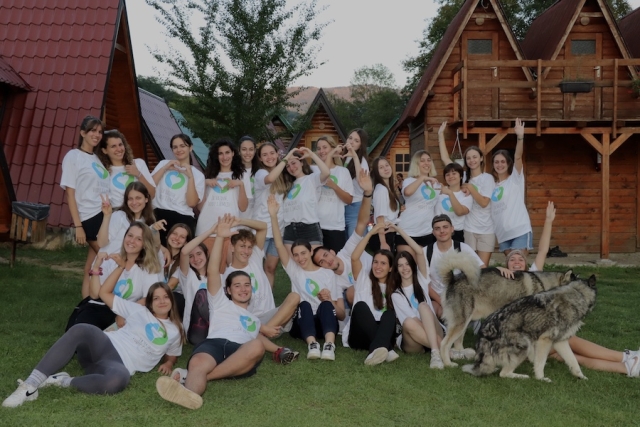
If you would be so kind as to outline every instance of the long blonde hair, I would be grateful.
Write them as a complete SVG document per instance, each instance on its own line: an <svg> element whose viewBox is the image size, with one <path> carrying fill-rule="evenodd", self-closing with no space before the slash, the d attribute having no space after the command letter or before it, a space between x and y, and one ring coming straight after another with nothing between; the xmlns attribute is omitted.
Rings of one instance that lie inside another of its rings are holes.
<svg viewBox="0 0 640 427"><path fill-rule="evenodd" d="M142 231L143 243L143 247L135 261L136 264L142 269L151 274L156 274L161 272L161 268L158 256L158 252L156 248L152 231L146 224L139 222L133 222L125 233L125 237L131 228L136 227L140 228ZM124 247L124 239L121 247L120 256L124 259L126 259L126 253Z"/></svg>
<svg viewBox="0 0 640 427"><path fill-rule="evenodd" d="M316 150L317 148L317 142L321 141L322 140L326 142L330 145L332 149L336 147L337 147L337 143L333 137L329 135L322 135L316 142ZM333 161L334 165L338 166L342 166L343 165L342 158L338 155L333 157Z"/></svg>

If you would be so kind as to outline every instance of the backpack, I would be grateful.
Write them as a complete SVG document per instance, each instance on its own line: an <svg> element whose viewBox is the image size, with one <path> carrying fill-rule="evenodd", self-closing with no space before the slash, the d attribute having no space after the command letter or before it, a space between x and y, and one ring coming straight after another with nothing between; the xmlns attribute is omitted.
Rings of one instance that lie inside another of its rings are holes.
<svg viewBox="0 0 640 427"><path fill-rule="evenodd" d="M427 252L426 254L428 265L431 266L431 260L433 255L433 251L434 243L430 243L427 247ZM453 246L455 251L460 252L461 248L461 244L458 240L453 240Z"/></svg>

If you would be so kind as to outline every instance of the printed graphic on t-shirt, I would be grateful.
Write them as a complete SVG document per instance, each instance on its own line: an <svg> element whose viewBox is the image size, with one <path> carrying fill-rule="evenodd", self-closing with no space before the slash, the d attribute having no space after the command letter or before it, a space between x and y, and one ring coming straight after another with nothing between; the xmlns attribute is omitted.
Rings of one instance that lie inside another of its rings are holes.
<svg viewBox="0 0 640 427"><path fill-rule="evenodd" d="M435 198L436 194L435 190L431 187L423 185L421 189L421 193L425 200L431 200Z"/></svg>
<svg viewBox="0 0 640 427"><path fill-rule="evenodd" d="M336 176L332 175L330 175L329 178L331 180L337 185L338 184L338 180ZM325 188L330 188L329 186L325 185L322 186Z"/></svg>
<svg viewBox="0 0 640 427"><path fill-rule="evenodd" d="M145 332L147 337L151 343L157 345L161 346L165 344L168 340L168 336L166 331L160 324L156 323L147 323L145 327Z"/></svg>
<svg viewBox="0 0 640 427"><path fill-rule="evenodd" d="M257 279L254 273L251 273L249 274L252 286L252 292L253 294L257 293L259 286Z"/></svg>
<svg viewBox="0 0 640 427"><path fill-rule="evenodd" d="M353 285L354 283L354 279L353 274L354 273L350 272L348 274L348 279L350 284Z"/></svg>
<svg viewBox="0 0 640 427"><path fill-rule="evenodd" d="M241 315L239 319L242 326L246 331L251 332L255 332L256 330L256 322L251 317L247 316Z"/></svg>
<svg viewBox="0 0 640 427"><path fill-rule="evenodd" d="M251 191L251 195L254 196L255 194L255 179L252 175L252 177L250 177Z"/></svg>
<svg viewBox="0 0 640 427"><path fill-rule="evenodd" d="M501 200L503 198L504 194L504 188L503 186L499 186L495 188L492 194L491 199L493 202L497 202Z"/></svg>
<svg viewBox="0 0 640 427"><path fill-rule="evenodd" d="M165 183L167 187L173 190L177 190L181 188L185 185L186 181L186 177L182 173L175 171L169 171L165 176Z"/></svg>
<svg viewBox="0 0 640 427"><path fill-rule="evenodd" d="M442 209L445 211L449 212L453 212L454 210L451 202L450 197L446 196L448 197L443 198L441 203L442 205Z"/></svg>
<svg viewBox="0 0 640 427"><path fill-rule="evenodd" d="M375 310L379 312L379 313L383 313L386 312L387 309L386 304L386 294L384 293L382 293L382 300L384 305L383 305L382 309L375 308L375 303L374 306Z"/></svg>
<svg viewBox="0 0 640 427"><path fill-rule="evenodd" d="M112 183L116 188L121 190L125 190L128 185L135 181L135 177L125 172L121 172L117 174L112 178Z"/></svg>
<svg viewBox="0 0 640 427"><path fill-rule="evenodd" d="M299 184L294 184L291 189L287 195L288 200L292 200L296 198L300 192L301 188L301 185Z"/></svg>
<svg viewBox="0 0 640 427"><path fill-rule="evenodd" d="M213 187L214 192L221 194L227 193L229 191L229 187L228 186L231 180L226 178L221 178L217 180L218 183L219 184Z"/></svg>
<svg viewBox="0 0 640 427"><path fill-rule="evenodd" d="M124 299L128 299L133 292L134 287L131 279L122 279L117 282L114 290L114 294Z"/></svg>
<svg viewBox="0 0 640 427"><path fill-rule="evenodd" d="M319 287L318 283L311 279L306 279L305 284L305 288L306 292L314 297L316 297L320 290L320 285Z"/></svg>
<svg viewBox="0 0 640 427"><path fill-rule="evenodd" d="M415 296L415 294L412 294L410 299L410 303L417 311L418 307L418 302Z"/></svg>
<svg viewBox="0 0 640 427"><path fill-rule="evenodd" d="M198 290L203 289L207 289L207 283L205 282L201 282L203 283L200 283Z"/></svg>
<svg viewBox="0 0 640 427"><path fill-rule="evenodd" d="M101 165L93 161L92 166L93 170L96 172L97 176L101 179L106 179L108 176L108 171Z"/></svg>

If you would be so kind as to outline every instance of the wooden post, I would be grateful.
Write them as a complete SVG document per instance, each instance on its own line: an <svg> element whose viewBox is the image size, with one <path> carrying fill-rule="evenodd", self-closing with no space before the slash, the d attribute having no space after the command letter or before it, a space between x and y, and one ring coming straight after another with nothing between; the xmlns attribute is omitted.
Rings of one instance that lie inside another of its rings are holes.
<svg viewBox="0 0 640 427"><path fill-rule="evenodd" d="M537 59L537 74L536 91L537 113L536 132L536 136L541 136L541 115L542 117L541 108L542 102L541 98L542 78L543 80L542 72L541 59Z"/></svg>
<svg viewBox="0 0 640 427"><path fill-rule="evenodd" d="M463 61L462 76L462 81L463 85L462 92L462 103L463 125L463 139L467 139L467 130L468 132L467 123L468 113L467 109L468 99L468 88L467 90L468 84L467 61L465 58Z"/></svg>
<svg viewBox="0 0 640 427"><path fill-rule="evenodd" d="M617 131L618 99L618 61L617 57L614 61L614 70L613 93L613 115L612 132L611 136L615 139L617 136Z"/></svg>
<svg viewBox="0 0 640 427"><path fill-rule="evenodd" d="M479 147L483 154L484 160L484 170L481 172L486 172L487 162L486 141L486 135L485 133L481 133L478 135L479 139Z"/></svg>
<svg viewBox="0 0 640 427"><path fill-rule="evenodd" d="M601 215L602 224L601 225L601 251L600 255L601 259L608 259L610 251L610 217L609 213L610 193L609 183L610 167L610 134L605 132L602 136L602 164L601 168L602 180L602 192Z"/></svg>

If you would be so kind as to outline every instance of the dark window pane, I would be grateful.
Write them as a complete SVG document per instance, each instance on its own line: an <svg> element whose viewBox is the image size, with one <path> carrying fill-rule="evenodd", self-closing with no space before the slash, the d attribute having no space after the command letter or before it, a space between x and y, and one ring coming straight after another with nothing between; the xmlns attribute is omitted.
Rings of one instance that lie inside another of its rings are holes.
<svg viewBox="0 0 640 427"><path fill-rule="evenodd" d="M469 39L468 42L468 54L492 54L492 39Z"/></svg>
<svg viewBox="0 0 640 427"><path fill-rule="evenodd" d="M596 40L571 40L571 55L596 55Z"/></svg>

